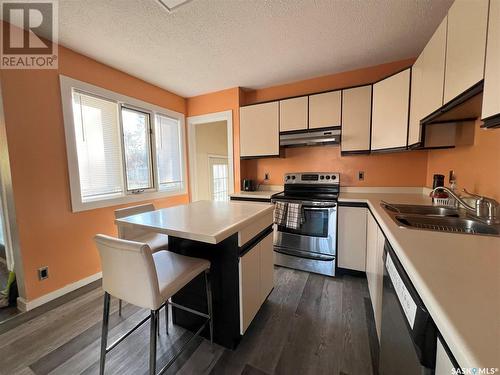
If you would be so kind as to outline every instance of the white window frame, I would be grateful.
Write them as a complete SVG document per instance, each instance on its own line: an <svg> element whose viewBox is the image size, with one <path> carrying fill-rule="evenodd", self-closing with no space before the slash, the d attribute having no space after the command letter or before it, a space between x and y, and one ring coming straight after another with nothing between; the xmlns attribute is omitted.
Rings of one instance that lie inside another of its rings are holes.
<svg viewBox="0 0 500 375"><path fill-rule="evenodd" d="M184 114L158 106L124 95L84 82L66 76L60 75L61 96L65 133L71 196L72 212L77 212L124 204L187 194L187 166L185 119ZM117 102L120 117L122 106L142 111L150 114L150 118L152 133L151 145L154 188L138 193L128 192L125 183L123 193L119 196L82 202L75 130L73 111L72 95L73 89L90 95ZM156 130L156 115L161 115L179 120L181 136L180 146L183 184L181 189L175 190L159 190L155 134Z"/></svg>

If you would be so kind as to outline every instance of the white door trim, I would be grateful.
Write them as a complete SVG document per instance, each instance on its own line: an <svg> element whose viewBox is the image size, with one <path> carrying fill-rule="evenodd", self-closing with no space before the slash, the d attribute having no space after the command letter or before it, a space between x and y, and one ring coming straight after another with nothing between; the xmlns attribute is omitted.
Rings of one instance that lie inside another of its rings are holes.
<svg viewBox="0 0 500 375"><path fill-rule="evenodd" d="M229 194L234 193L234 166L233 133L232 110L231 110L203 115L187 117L188 139L189 178L190 188L190 201L197 201L196 187L197 183L196 176L196 143L195 126L201 124L220 121L226 121L227 127L227 138L229 181Z"/></svg>

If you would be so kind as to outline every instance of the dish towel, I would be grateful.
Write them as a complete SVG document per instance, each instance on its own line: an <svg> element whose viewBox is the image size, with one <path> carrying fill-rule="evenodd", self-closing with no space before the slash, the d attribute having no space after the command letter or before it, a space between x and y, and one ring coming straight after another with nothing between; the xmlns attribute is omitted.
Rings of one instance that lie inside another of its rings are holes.
<svg viewBox="0 0 500 375"><path fill-rule="evenodd" d="M286 215L286 222L285 226L288 228L293 229L299 229L301 225L305 222L305 219L302 210L302 205L298 203L288 203L288 205Z"/></svg>
<svg viewBox="0 0 500 375"><path fill-rule="evenodd" d="M277 202L275 203L274 216L274 223L278 225L279 226L285 226L286 224L287 212L288 207L288 203L284 202Z"/></svg>

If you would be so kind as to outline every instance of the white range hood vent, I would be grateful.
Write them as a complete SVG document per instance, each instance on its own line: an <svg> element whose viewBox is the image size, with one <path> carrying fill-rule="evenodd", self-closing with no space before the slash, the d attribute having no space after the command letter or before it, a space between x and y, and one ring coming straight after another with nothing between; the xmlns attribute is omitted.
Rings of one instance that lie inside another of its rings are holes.
<svg viewBox="0 0 500 375"><path fill-rule="evenodd" d="M336 128L326 129L322 130L310 131L300 131L296 132L284 133L280 134L280 147L313 146L329 144L340 144L341 134L340 126Z"/></svg>

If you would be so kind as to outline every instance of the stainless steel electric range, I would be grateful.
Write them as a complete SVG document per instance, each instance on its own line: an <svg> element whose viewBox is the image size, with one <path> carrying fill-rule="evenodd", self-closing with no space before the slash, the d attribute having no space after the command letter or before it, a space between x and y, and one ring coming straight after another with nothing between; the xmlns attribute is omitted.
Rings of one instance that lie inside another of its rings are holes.
<svg viewBox="0 0 500 375"><path fill-rule="evenodd" d="M337 200L340 189L339 174L331 172L313 172L309 173L289 173L284 176L284 192L273 196L273 202L301 203L304 222L296 229L292 229L285 226L277 225L275 229L274 243L275 259L275 264L288 267L331 276L335 276L336 252L337 215Z"/></svg>

